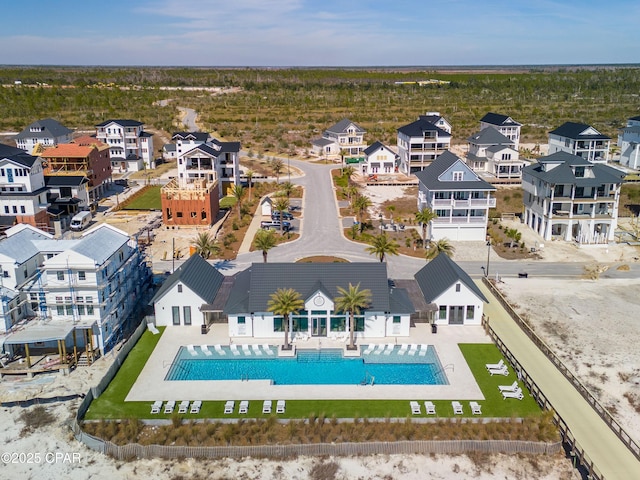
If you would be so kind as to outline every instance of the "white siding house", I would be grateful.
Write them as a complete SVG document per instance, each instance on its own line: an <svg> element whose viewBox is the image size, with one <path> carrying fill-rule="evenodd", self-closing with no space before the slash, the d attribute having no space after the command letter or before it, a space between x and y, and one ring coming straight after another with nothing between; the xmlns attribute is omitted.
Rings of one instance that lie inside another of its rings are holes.
<svg viewBox="0 0 640 480"><path fill-rule="evenodd" d="M398 172L398 155L388 147L380 142L374 142L373 144L364 150L365 159L360 165L360 173L364 175L393 174Z"/></svg>
<svg viewBox="0 0 640 480"><path fill-rule="evenodd" d="M605 163L609 159L610 137L602 134L593 127L585 124L571 122L567 122L549 133L548 152L550 155L560 151L572 154L594 163Z"/></svg>
<svg viewBox="0 0 640 480"><path fill-rule="evenodd" d="M21 131L15 138L17 147L29 154L33 153L36 146L40 145L44 147L52 147L57 145L71 142L73 131L69 129L52 118L42 119L31 124Z"/></svg>
<svg viewBox="0 0 640 480"><path fill-rule="evenodd" d="M431 112L419 117L417 121L398 128L397 133L397 143L400 169L403 173L408 174L423 170L427 167L441 154L449 149L451 141L451 125L436 112Z"/></svg>
<svg viewBox="0 0 640 480"><path fill-rule="evenodd" d="M618 138L618 145L620 148L620 164L629 168L636 169L640 169L640 116L636 116L628 119L626 127L623 128Z"/></svg>
<svg viewBox="0 0 640 480"><path fill-rule="evenodd" d="M126 119L108 120L97 125L96 138L109 146L109 152L113 173L120 173L155 168L152 134L145 132L143 123L138 121Z"/></svg>
<svg viewBox="0 0 640 480"><path fill-rule="evenodd" d="M489 112L480 121L480 130L487 128L492 128L496 130L506 137L512 142L515 149L518 150L519 146L520 134L522 125L514 120L510 117L505 115Z"/></svg>

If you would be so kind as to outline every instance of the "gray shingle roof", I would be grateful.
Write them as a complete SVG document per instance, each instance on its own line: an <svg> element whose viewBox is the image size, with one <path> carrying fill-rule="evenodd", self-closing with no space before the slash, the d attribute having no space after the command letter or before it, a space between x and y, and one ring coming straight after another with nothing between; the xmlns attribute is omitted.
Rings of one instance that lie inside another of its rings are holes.
<svg viewBox="0 0 640 480"><path fill-rule="evenodd" d="M0 159L6 159L30 169L33 165L39 158L28 154L21 150L21 153L17 154L9 155L0 155Z"/></svg>
<svg viewBox="0 0 640 480"><path fill-rule="evenodd" d="M471 136L467 139L469 143L477 145L515 145L515 143L507 137L502 134L497 130L491 127L486 127L478 133Z"/></svg>
<svg viewBox="0 0 640 480"><path fill-rule="evenodd" d="M369 289L372 294L372 305L366 310L386 312L390 311L390 289L388 283L386 264L379 262L364 262L360 263L254 263L246 272L247 277L241 276L237 279L224 310L228 313L266 312L271 295L279 288L293 288L303 296L312 294L320 284L325 292L333 299L338 295L337 286L348 288L349 283L354 285L359 284L361 289Z"/></svg>
<svg viewBox="0 0 640 480"><path fill-rule="evenodd" d="M463 161L450 151L446 151L435 159L430 165L423 170L415 173L416 177L430 190L465 190L494 191L496 188L482 179L466 165ZM459 167L469 172L477 180L471 181L441 181L439 177L459 161Z"/></svg>
<svg viewBox="0 0 640 480"><path fill-rule="evenodd" d="M3 157L15 155L25 154L25 151L21 149L11 146L0 143L0 157Z"/></svg>
<svg viewBox="0 0 640 480"><path fill-rule="evenodd" d="M209 138L209 133L203 132L174 132L172 136L172 140L179 140L177 139L186 140L190 140L206 142Z"/></svg>
<svg viewBox="0 0 640 480"><path fill-rule="evenodd" d="M628 120L640 121L640 116L633 116L635 117L632 117Z"/></svg>
<svg viewBox="0 0 640 480"><path fill-rule="evenodd" d="M368 156L374 153L378 150L381 149L385 149L397 156L391 149L379 141L376 141L371 145L364 150L363 153Z"/></svg>
<svg viewBox="0 0 640 480"><path fill-rule="evenodd" d="M185 285L200 297L204 303L212 304L225 277L218 270L199 255L193 255L168 277L149 303L152 304L164 296L166 292L179 282Z"/></svg>
<svg viewBox="0 0 640 480"><path fill-rule="evenodd" d="M410 299L409 294L407 290L403 288L391 288L389 297L390 303L390 307L389 311L393 314L410 314L415 312L416 310L413 304Z"/></svg>
<svg viewBox="0 0 640 480"><path fill-rule="evenodd" d="M314 145L320 146L323 147L327 145L335 143L335 142L336 141L323 138L317 138L319 139L315 139L310 142Z"/></svg>
<svg viewBox="0 0 640 480"><path fill-rule="evenodd" d="M567 122L548 133L568 138L579 140L610 140L610 137L607 136L600 133L594 128L586 124L570 122ZM588 129L594 129L598 134L583 134L583 132Z"/></svg>
<svg viewBox="0 0 640 480"><path fill-rule="evenodd" d="M71 186L79 186L85 183L89 183L87 177L81 175L77 176L55 175L57 176L45 176L45 185L48 187Z"/></svg>
<svg viewBox="0 0 640 480"><path fill-rule="evenodd" d="M357 132L362 133L366 133L366 131L361 127L354 122L346 118L345 118L325 130L334 133L346 133L348 127L351 125L355 126Z"/></svg>
<svg viewBox="0 0 640 480"><path fill-rule="evenodd" d="M444 253L440 253L437 257L428 263L414 275L427 303L431 303L436 299L444 292L457 282L461 282L476 294L479 298L488 304L488 301L474 281L469 276L469 275Z"/></svg>
<svg viewBox="0 0 640 480"><path fill-rule="evenodd" d="M54 119L48 118L34 122L21 131L15 138L17 139L28 138L34 138L38 139L47 138L57 138L72 133L73 131L64 126ZM31 131L32 127L38 130L36 131Z"/></svg>
<svg viewBox="0 0 640 480"><path fill-rule="evenodd" d="M410 137L422 137L424 134L424 132L433 131L437 132L438 138L446 138L451 137L451 134L440 128L435 125L427 120L426 117L420 117L419 119L409 124L403 126L397 129L398 132L406 135Z"/></svg>
<svg viewBox="0 0 640 480"><path fill-rule="evenodd" d="M112 123L115 123L121 126L126 127L134 127L141 126L144 124L141 122L129 119L111 119L106 121L99 124L95 125L97 127L101 127L106 126Z"/></svg>
<svg viewBox="0 0 640 480"><path fill-rule="evenodd" d="M523 169L523 177L529 175L533 177L538 178L549 184L572 184L585 187L590 186L597 186L605 184L620 184L626 173L606 165L592 163L580 157L563 151L559 151L551 155L544 157L538 159L538 162L528 166ZM581 166L592 169L593 177L576 177L571 167L576 167ZM544 164L560 163L548 171L544 171Z"/></svg>
<svg viewBox="0 0 640 480"><path fill-rule="evenodd" d="M521 126L521 124L515 121L510 117L505 115L489 112L481 120L481 122L487 123L498 126Z"/></svg>

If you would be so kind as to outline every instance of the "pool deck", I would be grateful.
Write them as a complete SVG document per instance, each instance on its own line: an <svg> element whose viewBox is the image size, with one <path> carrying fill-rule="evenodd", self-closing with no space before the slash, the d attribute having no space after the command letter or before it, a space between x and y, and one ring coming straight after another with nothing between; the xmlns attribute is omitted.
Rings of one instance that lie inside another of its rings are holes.
<svg viewBox="0 0 640 480"><path fill-rule="evenodd" d="M272 385L268 380L230 381L164 381L180 347L193 344L199 352L199 345L207 344L212 351L214 344L229 345L228 328L226 324L213 325L206 335L202 335L199 328L167 327L156 347L126 398L126 401L187 400L249 400L280 399L290 400L317 399L377 399L484 400L483 396L458 346L459 343L492 343L481 326L438 326L438 334L431 333L430 325L419 324L411 328L411 337L397 337L362 339L361 344L413 343L434 345L449 385ZM298 349L345 348L345 342L324 337L314 338L293 345ZM281 345L282 339L261 339L248 338L233 341L239 348L243 343Z"/></svg>

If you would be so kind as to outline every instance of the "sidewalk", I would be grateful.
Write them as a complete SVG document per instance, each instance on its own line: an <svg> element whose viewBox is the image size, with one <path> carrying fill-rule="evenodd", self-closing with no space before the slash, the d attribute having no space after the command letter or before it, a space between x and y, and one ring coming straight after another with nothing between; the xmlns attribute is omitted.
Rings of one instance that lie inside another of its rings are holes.
<svg viewBox="0 0 640 480"><path fill-rule="evenodd" d="M483 293L489 300L489 304L485 306L484 312L488 316L490 325L542 391L555 410L568 425L577 443L607 480L617 479L626 480L639 477L640 463L600 417L592 407L543 353L536 347L502 307L484 284L477 282Z"/></svg>

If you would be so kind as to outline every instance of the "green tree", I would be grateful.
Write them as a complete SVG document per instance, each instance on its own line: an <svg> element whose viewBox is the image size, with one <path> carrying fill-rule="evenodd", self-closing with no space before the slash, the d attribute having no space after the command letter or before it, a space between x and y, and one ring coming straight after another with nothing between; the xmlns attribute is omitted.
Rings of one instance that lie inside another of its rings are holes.
<svg viewBox="0 0 640 480"><path fill-rule="evenodd" d="M283 214L289 207L289 200L283 197L279 197L275 202L272 207L278 212L280 223L280 233L283 234L284 227L283 224Z"/></svg>
<svg viewBox="0 0 640 480"><path fill-rule="evenodd" d="M443 253L450 257L454 255L455 251L455 247L450 243L448 239L444 238L434 242L429 242L429 245L426 251L425 257L427 260L431 260L438 256L441 253Z"/></svg>
<svg viewBox="0 0 640 480"><path fill-rule="evenodd" d="M423 245L426 250L427 245L430 241L431 234L429 232L429 238L427 238L427 227L430 227L431 222L437 218L437 214L429 208L425 207L415 214L415 221L421 225L422 229L422 233Z"/></svg>
<svg viewBox="0 0 640 480"><path fill-rule="evenodd" d="M252 180L255 173L253 170L250 169L246 171L246 178L248 183L249 193L249 202L253 201L252 200Z"/></svg>
<svg viewBox="0 0 640 480"><path fill-rule="evenodd" d="M349 312L349 324L350 340L348 349L355 350L354 336L355 328L355 315L359 315L363 309L367 308L371 303L372 295L370 289L365 289L361 290L359 282L356 286L349 283L348 290L338 285L337 290L340 295L334 299L335 305L335 311L344 312Z"/></svg>
<svg viewBox="0 0 640 480"><path fill-rule="evenodd" d="M282 160L278 158L274 158L271 163L271 167L275 176L276 176L276 183L279 183L279 177L282 172L284 168L284 164Z"/></svg>
<svg viewBox="0 0 640 480"><path fill-rule="evenodd" d="M196 253L201 256L205 259L209 259L213 255L218 255L220 252L220 248L212 235L208 232L200 232L194 240L194 244L196 249Z"/></svg>
<svg viewBox="0 0 640 480"><path fill-rule="evenodd" d="M295 187L291 182L287 181L282 184L281 189L282 193L289 199L295 188Z"/></svg>
<svg viewBox="0 0 640 480"><path fill-rule="evenodd" d="M236 201L237 207L238 216L238 220L241 220L242 201L245 192L245 188L242 185L238 184L232 186L232 194Z"/></svg>
<svg viewBox="0 0 640 480"><path fill-rule="evenodd" d="M284 288L279 288L275 293L271 294L270 299L268 302L268 310L276 315L282 315L284 324L284 342L283 349L288 350L291 348L289 344L289 318L291 314L297 314L304 306L304 302L299 293L292 288L282 289Z"/></svg>
<svg viewBox="0 0 640 480"><path fill-rule="evenodd" d="M342 175L347 178L347 181L350 185L351 181L351 177L355 172L355 167L349 165L342 168Z"/></svg>
<svg viewBox="0 0 640 480"><path fill-rule="evenodd" d="M262 251L263 258L263 262L267 264L267 259L268 251L274 247L277 243L277 239L272 231L268 230L260 229L256 234L254 238L253 244L255 249Z"/></svg>
<svg viewBox="0 0 640 480"><path fill-rule="evenodd" d="M366 251L371 254L377 256L380 262L384 261L386 256L393 255L398 255L399 245L395 240L391 240L387 237L385 233L381 234L373 237L372 241L370 246L366 247Z"/></svg>
<svg viewBox="0 0 640 480"><path fill-rule="evenodd" d="M396 206L394 205L388 205L386 208L386 209L389 213L390 217L390 223L393 224L393 213L395 212L396 208Z"/></svg>
<svg viewBox="0 0 640 480"><path fill-rule="evenodd" d="M352 199L352 208L355 212L357 216L358 220L360 224L360 231L362 232L363 228L363 224L364 214L367 210L372 204L371 200L367 196L363 195L358 195Z"/></svg>
<svg viewBox="0 0 640 480"><path fill-rule="evenodd" d="M510 244L510 248L513 248L514 244L515 243L519 243L522 237L521 231L520 233L517 228L508 228L506 229L505 230L505 235L511 240Z"/></svg>

